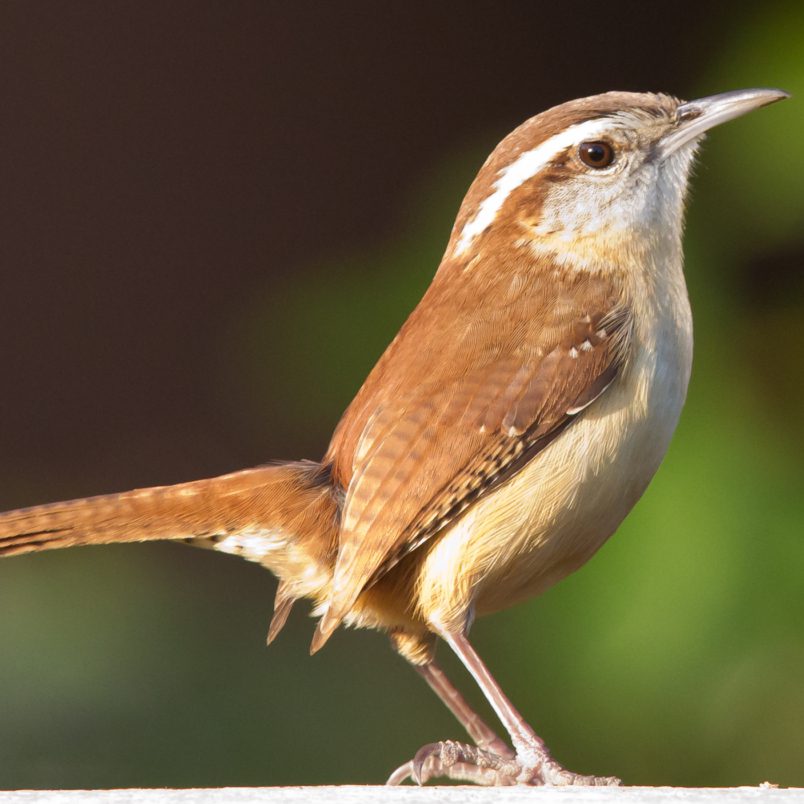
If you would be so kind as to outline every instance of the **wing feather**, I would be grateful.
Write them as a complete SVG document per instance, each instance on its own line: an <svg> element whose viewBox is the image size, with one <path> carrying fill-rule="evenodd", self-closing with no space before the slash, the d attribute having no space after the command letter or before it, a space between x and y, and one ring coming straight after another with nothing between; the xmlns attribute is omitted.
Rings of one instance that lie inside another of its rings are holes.
<svg viewBox="0 0 804 804"><path fill-rule="evenodd" d="M504 292L480 292L468 281L455 298L455 282L435 282L369 377L336 431L328 456L346 491L332 595L319 644L352 606L363 589L375 582L403 557L434 536L480 498L520 469L608 387L626 360L631 327L629 310L607 279L585 275L557 283L554 273L544 271L532 277L526 293L518 283L519 297L512 301ZM432 343L432 333L441 331L438 355L423 353L421 343ZM501 300L497 307L487 305L490 298Z"/></svg>

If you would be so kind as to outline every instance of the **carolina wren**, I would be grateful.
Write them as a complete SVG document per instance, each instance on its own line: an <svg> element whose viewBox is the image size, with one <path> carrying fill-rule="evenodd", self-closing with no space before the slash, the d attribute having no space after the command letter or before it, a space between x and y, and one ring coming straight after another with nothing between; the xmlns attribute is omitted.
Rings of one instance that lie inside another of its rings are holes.
<svg viewBox="0 0 804 804"><path fill-rule="evenodd" d="M206 480L16 510L0 515L0 553L7 555L87 544L173 539L240 555L271 570L280 579L268 641L275 639L296 599L310 598L319 619L311 650L318 650L340 624L387 630L398 653L407 658L462 723L474 743L442 742L426 746L391 776L390 783L443 776L485 784L609 784L618 780L577 775L559 765L503 692L466 638L473 618L537 595L588 560L617 527L640 497L664 456L685 399L692 358L691 315L682 268L683 209L690 168L703 133L718 124L788 96L780 90L754 89L683 102L667 95L612 92L565 103L531 118L502 140L479 171L461 206L446 251L429 289L379 361L340 421L323 461L275 463ZM511 749L470 707L434 661L435 637L447 641L476 680L510 737Z"/></svg>

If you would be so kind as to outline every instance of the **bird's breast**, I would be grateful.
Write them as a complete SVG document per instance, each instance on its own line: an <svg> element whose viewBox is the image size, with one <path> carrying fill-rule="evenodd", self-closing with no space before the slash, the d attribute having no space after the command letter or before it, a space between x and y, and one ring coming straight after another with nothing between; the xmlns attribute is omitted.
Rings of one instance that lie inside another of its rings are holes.
<svg viewBox="0 0 804 804"><path fill-rule="evenodd" d="M691 364L691 316L683 285L673 303L637 317L629 362L609 389L558 437L508 481L484 497L436 541L421 564L417 585L419 610L425 619L442 627L459 627L473 607L479 615L501 609L541 592L586 562L615 530L645 490L665 454L685 399Z"/></svg>

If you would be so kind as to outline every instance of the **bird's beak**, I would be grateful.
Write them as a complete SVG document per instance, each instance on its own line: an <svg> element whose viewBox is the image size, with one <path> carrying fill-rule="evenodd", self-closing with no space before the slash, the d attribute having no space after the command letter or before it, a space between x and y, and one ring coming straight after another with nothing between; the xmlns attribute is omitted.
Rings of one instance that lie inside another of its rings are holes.
<svg viewBox="0 0 804 804"><path fill-rule="evenodd" d="M733 91L706 97L697 100L681 103L677 109L675 126L659 142L659 153L663 159L685 145L700 138L710 128L764 106L789 97L787 92L777 89L749 89Z"/></svg>

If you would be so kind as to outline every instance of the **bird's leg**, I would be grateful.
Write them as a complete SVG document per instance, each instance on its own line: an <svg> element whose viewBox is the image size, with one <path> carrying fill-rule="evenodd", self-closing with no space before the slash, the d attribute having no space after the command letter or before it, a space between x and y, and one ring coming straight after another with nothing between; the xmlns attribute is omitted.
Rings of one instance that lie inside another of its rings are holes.
<svg viewBox="0 0 804 804"><path fill-rule="evenodd" d="M548 753L545 745L515 708L491 674L464 634L456 634L444 633L444 638L476 681L501 722L509 734L518 757L534 765L540 762Z"/></svg>
<svg viewBox="0 0 804 804"><path fill-rule="evenodd" d="M515 755L511 749L470 705L434 659L435 640L432 636L425 637L396 630L390 634L392 644L397 652L410 663L457 719L475 743L474 746L450 741L428 745L418 751L414 759L399 767L389 778L388 783L394 785L411 778L420 783L439 776L481 784L505 783L495 781L504 762L513 763Z"/></svg>
<svg viewBox="0 0 804 804"><path fill-rule="evenodd" d="M597 777L580 775L568 771L553 759L543 742L514 707L472 646L463 632L453 633L445 632L440 635L450 646L479 685L483 693L508 732L516 752L516 762L520 769L514 783L527 784L575 785L608 785L619 784L619 780L613 777Z"/></svg>
<svg viewBox="0 0 804 804"><path fill-rule="evenodd" d="M422 654L411 655L404 645L395 643L398 651L406 657L463 726L477 745L471 745L450 740L429 744L420 749L412 760L399 767L388 780L389 785L399 784L409 778L420 784L439 777L489 786L521 784L540 785L616 785L620 781L612 777L583 776L566 770L553 759L543 742L515 709L464 635L443 633L443 637L474 677L511 737L515 754L472 708L432 658L432 649L428 650L425 661L417 660Z"/></svg>
<svg viewBox="0 0 804 804"><path fill-rule="evenodd" d="M474 711L458 689L452 683L438 664L434 660L422 665L414 665L415 669L452 713L472 739L477 747L484 749L502 758L513 759L515 755L508 746L481 717L478 713Z"/></svg>

